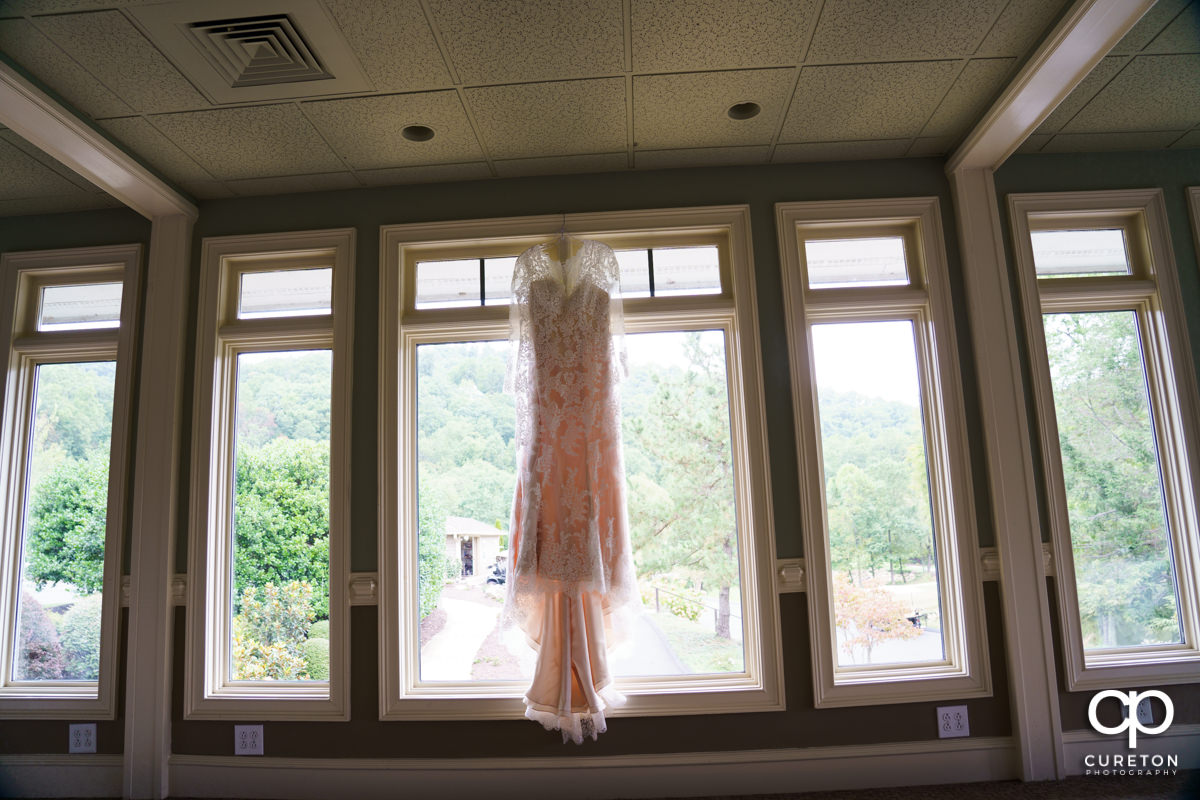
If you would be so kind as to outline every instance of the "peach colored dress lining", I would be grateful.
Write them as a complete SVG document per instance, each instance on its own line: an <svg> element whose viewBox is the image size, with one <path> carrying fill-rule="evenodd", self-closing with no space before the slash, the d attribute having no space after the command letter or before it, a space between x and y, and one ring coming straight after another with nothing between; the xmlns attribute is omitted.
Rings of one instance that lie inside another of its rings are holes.
<svg viewBox="0 0 1200 800"><path fill-rule="evenodd" d="M612 687L605 643L617 609L634 602L637 594L626 519L625 482L620 433L619 379L623 371L618 263L610 247L587 239L565 264L552 259L543 245L529 249L516 260L513 282L512 329L513 351L506 383L516 400L518 474L510 532L506 619L520 626L538 653L533 681L525 697L526 716L578 743L605 730L604 709L625 702Z"/></svg>

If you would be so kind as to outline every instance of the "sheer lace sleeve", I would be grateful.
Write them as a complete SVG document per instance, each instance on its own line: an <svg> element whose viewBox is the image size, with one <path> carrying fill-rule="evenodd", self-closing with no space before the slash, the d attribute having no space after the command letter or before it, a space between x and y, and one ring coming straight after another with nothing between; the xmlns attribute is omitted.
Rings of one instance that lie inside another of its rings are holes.
<svg viewBox="0 0 1200 800"><path fill-rule="evenodd" d="M593 276L592 280L607 292L610 300L610 330L612 338L612 349L613 363L617 365L616 377L619 382L628 376L628 362L625 344L625 333L620 285L620 270L618 261L611 247L595 240L585 240L584 245L590 249L584 255L582 269L591 271Z"/></svg>

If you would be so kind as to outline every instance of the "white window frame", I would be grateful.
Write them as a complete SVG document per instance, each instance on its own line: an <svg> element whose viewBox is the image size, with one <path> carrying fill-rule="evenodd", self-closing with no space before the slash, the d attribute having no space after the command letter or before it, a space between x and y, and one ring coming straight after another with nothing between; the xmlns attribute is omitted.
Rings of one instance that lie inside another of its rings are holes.
<svg viewBox="0 0 1200 800"><path fill-rule="evenodd" d="M0 717L114 719L118 676L121 554L127 516L126 500L129 465L133 362L137 337L142 245L130 245L9 253L0 258L0 329L11 334L3 353L6 361L0 443L0 490L4 491L0 536L0 643ZM27 494L27 474L36 374L38 365L97 360L116 360L113 402L102 596L99 678L95 681L11 681L12 664ZM37 331L37 323L41 289L46 286L119 281L123 285L119 327L111 329Z"/></svg>
<svg viewBox="0 0 1200 800"><path fill-rule="evenodd" d="M1048 524L1055 568L1065 678L1069 691L1197 681L1200 670L1200 541L1198 537L1196 476L1200 474L1198 414L1196 379L1161 189L1008 195L1018 285L1021 295L1046 492ZM1178 592L1182 644L1105 649L1084 652L1058 432L1042 316L1043 312L1099 311L1132 309L1136 314L1148 387ZM1131 275L1088 278L1057 277L1038 281L1034 265L1030 230L1068 227L1122 228L1126 233Z"/></svg>
<svg viewBox="0 0 1200 800"><path fill-rule="evenodd" d="M991 696L991 685L976 526L958 356L938 198L916 198L782 203L775 205L781 252L801 490L806 586L813 655L814 702L817 708L896 703ZM838 666L818 405L809 325L820 321L912 320L920 381L943 628L944 659L907 665ZM808 288L803 243L807 239L877 237L885 235L903 237L910 285L886 287Z"/></svg>
<svg viewBox="0 0 1200 800"><path fill-rule="evenodd" d="M227 719L231 716L269 720L345 720L349 718L349 532L352 309L355 230L348 229L205 238L202 246L192 458L187 639L190 649L185 672L184 717L190 719ZM229 674L230 620L234 435L237 357L240 353L314 349L332 349L329 539L330 672L328 681L234 681ZM239 277L247 271L332 267L332 309L330 314L258 319L237 319Z"/></svg>
<svg viewBox="0 0 1200 800"><path fill-rule="evenodd" d="M627 705L611 712L612 717L766 711L785 708L774 564L774 539L769 487L764 411L748 207L733 206L645 211L576 214L389 226L381 228L380 469L382 493L379 539L380 599L380 719L510 719L523 717L525 685L518 682L463 682L437 688L418 682L419 650L412 627L417 608L415 514L415 356L417 343L463 340L468 337L508 339L508 305L463 309L413 309L416 259L516 255L537 242L553 242L564 227L572 237L600 240L616 248L717 243L722 255L722 294L685 297L628 299L623 303L626 333L689 329L721 329L725 334L739 542L741 564L745 669L736 675L619 679L616 686L629 697Z"/></svg>

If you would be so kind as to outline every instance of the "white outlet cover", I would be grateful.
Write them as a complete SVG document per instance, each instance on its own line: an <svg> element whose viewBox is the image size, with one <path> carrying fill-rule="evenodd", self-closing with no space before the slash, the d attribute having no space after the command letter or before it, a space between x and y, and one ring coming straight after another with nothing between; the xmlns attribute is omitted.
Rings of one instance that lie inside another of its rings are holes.
<svg viewBox="0 0 1200 800"><path fill-rule="evenodd" d="M263 743L263 725L235 725L235 756L264 756Z"/></svg>
<svg viewBox="0 0 1200 800"><path fill-rule="evenodd" d="M83 724L69 724L69 753L96 753L96 723L85 723Z"/></svg>
<svg viewBox="0 0 1200 800"><path fill-rule="evenodd" d="M937 712L938 733L940 738L966 737L970 735L968 712L966 705L938 707Z"/></svg>
<svg viewBox="0 0 1200 800"><path fill-rule="evenodd" d="M1138 704L1136 713L1138 722L1143 724L1152 726L1154 722L1153 712L1149 698L1142 698ZM1127 705L1122 708L1128 708Z"/></svg>

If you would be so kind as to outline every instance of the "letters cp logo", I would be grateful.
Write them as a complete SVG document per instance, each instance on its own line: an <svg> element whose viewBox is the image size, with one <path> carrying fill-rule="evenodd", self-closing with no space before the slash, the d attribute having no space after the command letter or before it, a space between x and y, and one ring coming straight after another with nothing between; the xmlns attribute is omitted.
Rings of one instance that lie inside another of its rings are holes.
<svg viewBox="0 0 1200 800"><path fill-rule="evenodd" d="M1090 702L1088 710L1089 721L1097 732L1108 735L1115 735L1129 729L1129 747L1135 750L1138 731L1151 736L1167 730L1173 720L1174 710L1172 700L1160 690L1149 690L1142 692L1131 691L1125 692L1110 689L1096 693ZM1156 697L1160 699L1165 707L1164 719L1159 725L1151 727L1144 726L1137 717L1137 708L1142 699ZM1127 707L1124 718L1120 724L1110 727L1102 725L1097 718L1097 709L1101 701L1110 697L1116 699Z"/></svg>

